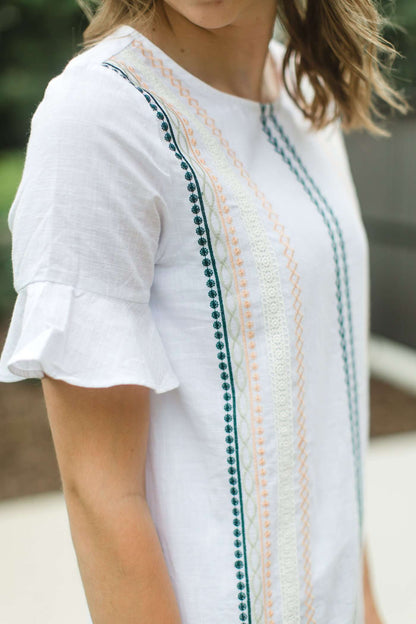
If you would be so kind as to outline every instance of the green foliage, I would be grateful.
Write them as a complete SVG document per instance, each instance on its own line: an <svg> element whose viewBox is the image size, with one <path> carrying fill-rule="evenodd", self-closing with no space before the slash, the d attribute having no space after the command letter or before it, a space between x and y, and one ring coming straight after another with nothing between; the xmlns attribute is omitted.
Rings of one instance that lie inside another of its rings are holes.
<svg viewBox="0 0 416 624"><path fill-rule="evenodd" d="M26 145L31 117L50 79L61 71L70 58L78 51L86 21L81 11L74 0L3 0L0 9L0 43L6 62L3 62L0 77L0 115L2 122L0 129L0 144L2 148Z"/></svg>
<svg viewBox="0 0 416 624"><path fill-rule="evenodd" d="M390 0L384 0L383 5L387 15L392 21L395 27L387 29L385 35L388 40L392 42L403 57L396 60L393 72L393 76L396 86L400 89L404 89L414 106L416 103L416 4L415 0L397 0L393 2Z"/></svg>
<svg viewBox="0 0 416 624"><path fill-rule="evenodd" d="M3 223L7 215L17 189L22 173L24 161L24 150L14 150L6 152L0 154L0 223Z"/></svg>
<svg viewBox="0 0 416 624"><path fill-rule="evenodd" d="M11 256L11 249L10 245L4 244L0 244L0 322L4 321L4 319L9 319L14 302L16 298L16 293L13 287L13 278Z"/></svg>
<svg viewBox="0 0 416 624"><path fill-rule="evenodd" d="M15 150L13 151L0 154L0 320L8 317L16 296L13 286L13 280L11 256L11 234L8 228L7 217L19 183L21 178L24 162L24 150Z"/></svg>

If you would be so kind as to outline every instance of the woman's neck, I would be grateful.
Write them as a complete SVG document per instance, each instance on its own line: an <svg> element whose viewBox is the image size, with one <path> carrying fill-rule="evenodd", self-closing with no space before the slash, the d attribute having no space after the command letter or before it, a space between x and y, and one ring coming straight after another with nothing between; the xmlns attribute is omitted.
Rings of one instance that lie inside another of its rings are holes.
<svg viewBox="0 0 416 624"><path fill-rule="evenodd" d="M262 102L273 101L278 97L280 86L280 77L268 52L269 41L272 37L276 15L276 0L247 0L243 3L229 0L227 7L225 0L197 1L180 10L173 7L184 3L180 0L171 0L171 3L161 2L157 4L154 22L145 29L139 28L144 35L185 69L203 81L217 89L241 97Z"/></svg>

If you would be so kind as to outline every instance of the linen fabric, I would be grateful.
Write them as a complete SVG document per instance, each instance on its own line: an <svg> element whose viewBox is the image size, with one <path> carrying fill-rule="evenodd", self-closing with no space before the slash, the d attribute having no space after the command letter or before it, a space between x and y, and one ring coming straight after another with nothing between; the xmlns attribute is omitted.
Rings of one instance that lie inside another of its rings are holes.
<svg viewBox="0 0 416 624"><path fill-rule="evenodd" d="M32 120L23 175L7 221L12 235L13 278L17 296L0 362L0 381L10 382L49 375L76 385L96 388L138 383L152 389L146 473L147 496L184 624L364 624L362 582L364 461L368 441L369 407L368 339L369 329L369 264L368 243L338 122L315 133L283 88L275 102L265 104L220 91L187 71L138 31L126 25L71 60L50 82ZM272 38L268 47L279 69L284 47Z"/></svg>

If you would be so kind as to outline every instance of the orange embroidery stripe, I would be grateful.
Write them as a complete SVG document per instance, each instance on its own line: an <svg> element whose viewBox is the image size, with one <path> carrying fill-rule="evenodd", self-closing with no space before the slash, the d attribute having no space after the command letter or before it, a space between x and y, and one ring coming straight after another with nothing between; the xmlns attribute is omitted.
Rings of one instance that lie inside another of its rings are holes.
<svg viewBox="0 0 416 624"><path fill-rule="evenodd" d="M182 125L188 145L195 159L201 166L207 174L212 184L221 221L223 227L233 274L239 308L249 386L251 422L254 456L255 460L255 475L259 513L263 516L260 522L263 587L265 588L264 603L268 624L275 624L273 620L272 601L270 561L271 555L269 505L263 444L264 444L262 424L263 423L259 381L257 370L255 337L251 317L250 304L246 278L238 239L235 234L235 230L225 197L222 193L222 187L217 183L218 179L200 156L200 150L197 149L193 131L189 126L189 121L185 118L169 103L157 94L153 93L151 89L136 72L134 68L118 61L120 66L124 66L127 71L134 76L138 83L150 93L162 101L165 108L173 112ZM261 484L263 489L260 495L259 471L262 477ZM258 462L261 466L260 471L257 464L257 455L261 456ZM266 537L265 550L262 546ZM239 284L237 272L241 279ZM259 426L255 430L255 423ZM256 392L255 398L252 391Z"/></svg>
<svg viewBox="0 0 416 624"><path fill-rule="evenodd" d="M292 284L293 306L295 313L296 333L296 347L298 402L298 452L301 507L301 516L302 550L304 571L306 620L307 624L316 624L315 620L314 599L312 588L309 519L310 500L307 461L306 420L304 400L305 392L304 370L303 339L301 289L299 285L300 277L296 270L298 265L294 258L295 254L290 244L290 238L286 236L284 227L279 221L278 215L274 212L270 203L246 170L227 140L217 126L214 119L208 116L207 111L201 107L197 99L192 97L189 90L182 85L182 81L174 76L172 70L164 66L162 59L156 59L151 51L144 47L141 41L136 39L132 42L133 46L140 49L144 57L168 79L172 85L204 121L205 125L210 128L213 134L218 138L249 187L255 192L255 196L260 199L269 219L273 224L273 228L279 235L279 241L283 248L283 252L287 259L287 266Z"/></svg>
<svg viewBox="0 0 416 624"><path fill-rule="evenodd" d="M265 453L262 445L264 441L262 437L263 431L260 425L255 432L254 420L259 425L263 423L261 402L259 380L257 369L253 324L251 317L249 294L247 290L247 283L240 250L239 243L228 207L225 203L226 197L221 194L222 188L217 182L218 178L212 172L203 159L199 158L200 150L193 149L196 145L192 130L186 127L189 123L187 119L182 118L179 113L175 111L183 126L192 152L195 158L204 169L210 179L215 192L216 200L225 236L237 294L247 370L248 374L252 436L255 461L255 477L259 512L264 508L262 513L263 519L260 523L261 543L265 542L263 537L270 538L269 524L268 493L265 488L259 496L259 471L257 463L257 454L261 456ZM271 556L271 544L268 539L265 553L262 546L262 565L263 587L267 587L267 594L266 611L269 617L273 617L271 598L271 572L268 568L268 560ZM260 458L262 480L261 484L264 489L267 485L265 463L263 457ZM169 109L174 108L164 100L164 106ZM241 279L239 284L237 273ZM253 390L257 393L253 398ZM264 523L264 537L262 525ZM272 620L268 624L275 624ZM247 337L250 341L247 346ZM258 447L256 449L256 436ZM244 289L240 292L240 287Z"/></svg>

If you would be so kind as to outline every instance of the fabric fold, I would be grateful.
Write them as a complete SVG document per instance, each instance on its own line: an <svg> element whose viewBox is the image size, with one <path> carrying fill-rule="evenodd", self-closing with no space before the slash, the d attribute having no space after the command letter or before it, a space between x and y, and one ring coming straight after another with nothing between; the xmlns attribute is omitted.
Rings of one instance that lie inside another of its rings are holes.
<svg viewBox="0 0 416 624"><path fill-rule="evenodd" d="M179 387L179 381L173 370L160 335L156 326L148 303L135 302L82 290L66 284L48 281L31 282L18 291L7 336L0 359L0 382L17 382L23 378L42 378L45 374L68 383L85 387L107 387L123 384L137 384L152 388L157 394Z"/></svg>

